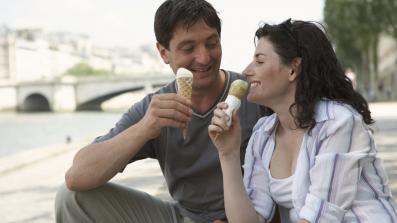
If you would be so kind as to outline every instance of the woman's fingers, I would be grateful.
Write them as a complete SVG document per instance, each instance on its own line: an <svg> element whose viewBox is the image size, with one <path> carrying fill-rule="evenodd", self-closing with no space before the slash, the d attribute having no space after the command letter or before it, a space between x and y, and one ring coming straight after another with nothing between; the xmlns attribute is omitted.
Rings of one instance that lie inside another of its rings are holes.
<svg viewBox="0 0 397 223"><path fill-rule="evenodd" d="M223 130L228 130L229 128L228 124L227 123L230 118L222 109L217 108L217 109L214 110L214 115L211 123L219 127Z"/></svg>

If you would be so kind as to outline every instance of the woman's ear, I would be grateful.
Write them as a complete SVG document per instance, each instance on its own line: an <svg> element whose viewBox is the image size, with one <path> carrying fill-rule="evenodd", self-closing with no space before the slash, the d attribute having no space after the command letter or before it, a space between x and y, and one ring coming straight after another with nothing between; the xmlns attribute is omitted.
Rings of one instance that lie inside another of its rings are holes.
<svg viewBox="0 0 397 223"><path fill-rule="evenodd" d="M296 80L296 79L298 76L300 72L301 59L300 57L296 57L292 60L291 65L291 70L289 76L289 80L292 81Z"/></svg>

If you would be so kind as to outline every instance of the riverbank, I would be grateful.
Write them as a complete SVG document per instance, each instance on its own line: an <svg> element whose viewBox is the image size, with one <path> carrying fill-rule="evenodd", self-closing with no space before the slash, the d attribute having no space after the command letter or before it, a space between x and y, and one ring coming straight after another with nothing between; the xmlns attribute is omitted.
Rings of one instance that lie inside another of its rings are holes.
<svg viewBox="0 0 397 223"><path fill-rule="evenodd" d="M57 189L64 181L64 174L71 164L75 153L85 144L77 143L66 145L56 145L40 150L33 150L14 155L7 156L0 159L2 170L0 174L0 214L2 223L53 223L55 218L54 209L54 201ZM170 199L157 160L146 159L127 166L123 173L115 176L111 181L141 190L164 199ZM7 168L3 168L3 162L7 164Z"/></svg>
<svg viewBox="0 0 397 223"><path fill-rule="evenodd" d="M81 148L85 143L74 143L72 144L64 144L47 146L42 148L37 148L28 150L14 154L6 156L0 157L0 164L1 162L0 171L0 177L6 174L39 162L47 160L63 154L68 152L77 148Z"/></svg>

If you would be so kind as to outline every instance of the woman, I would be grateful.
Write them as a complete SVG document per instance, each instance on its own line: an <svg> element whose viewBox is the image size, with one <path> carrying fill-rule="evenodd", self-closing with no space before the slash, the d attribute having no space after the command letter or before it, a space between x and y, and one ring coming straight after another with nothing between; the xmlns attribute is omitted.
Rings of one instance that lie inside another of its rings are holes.
<svg viewBox="0 0 397 223"><path fill-rule="evenodd" d="M381 162L376 156L376 147L370 130L367 125L373 123L367 103L363 97L353 89L351 81L346 77L329 41L324 33L315 23L289 20L278 25L265 25L257 30L255 35L257 42L253 60L243 72L250 84L250 90L247 96L248 100L271 108L275 114L260 119L255 126L246 152L243 179L240 167L240 123L237 115L232 115L233 123L229 128L226 123L228 116L222 111L228 106L224 103L218 104L208 131L218 151L223 173L226 212L229 222L270 222L278 205L281 222L397 222L396 207L389 188L387 176Z"/></svg>

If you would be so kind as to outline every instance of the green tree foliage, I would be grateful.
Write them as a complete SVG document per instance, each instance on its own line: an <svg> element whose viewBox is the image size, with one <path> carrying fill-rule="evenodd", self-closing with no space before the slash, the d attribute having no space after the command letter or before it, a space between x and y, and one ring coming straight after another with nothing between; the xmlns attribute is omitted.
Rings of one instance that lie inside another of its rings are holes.
<svg viewBox="0 0 397 223"><path fill-rule="evenodd" d="M351 67L357 73L359 86L363 90L369 90L376 94L377 90L378 72L378 54L377 56L379 38L381 34L387 34L393 36L397 40L397 0L325 0L324 19L332 41L333 41L337 55L345 67Z"/></svg>
<svg viewBox="0 0 397 223"><path fill-rule="evenodd" d="M375 91L375 84L377 80L377 67L378 65L377 50L380 33L384 32L384 10L386 7L385 3L388 1L396 1L394 0L326 0L324 11L324 20L326 24L336 48L336 52L345 67L351 67L358 73L359 81L366 86L363 88L370 88Z"/></svg>
<svg viewBox="0 0 397 223"><path fill-rule="evenodd" d="M101 69L95 69L89 65L85 63L79 63L67 70L66 74L69 74L75 76L88 76L103 75L107 75L111 74L111 72L107 70Z"/></svg>
<svg viewBox="0 0 397 223"><path fill-rule="evenodd" d="M375 1L375 6L376 6L378 10L383 12L382 23L382 29L392 36L397 40L397 1L395 0L377 0L379 1Z"/></svg>

